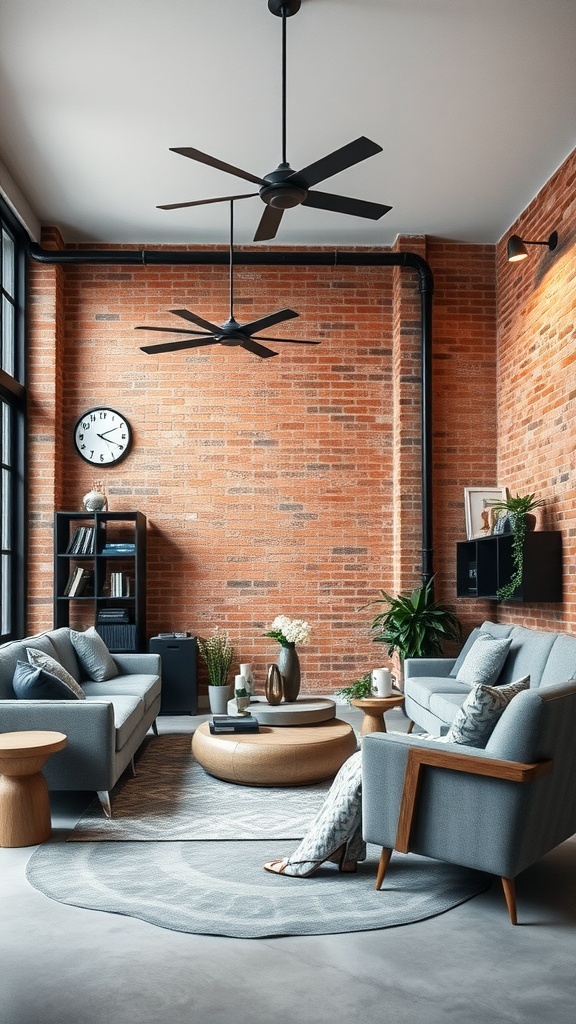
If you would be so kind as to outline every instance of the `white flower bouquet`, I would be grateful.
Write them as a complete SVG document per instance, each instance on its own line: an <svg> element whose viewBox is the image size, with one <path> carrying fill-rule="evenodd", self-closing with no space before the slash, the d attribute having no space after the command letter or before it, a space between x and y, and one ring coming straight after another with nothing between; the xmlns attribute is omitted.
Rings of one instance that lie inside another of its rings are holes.
<svg viewBox="0 0 576 1024"><path fill-rule="evenodd" d="M277 641L284 647L297 643L306 644L309 639L311 630L308 622L298 619L291 619L283 615L279 615L274 619L266 633L262 635L272 638Z"/></svg>

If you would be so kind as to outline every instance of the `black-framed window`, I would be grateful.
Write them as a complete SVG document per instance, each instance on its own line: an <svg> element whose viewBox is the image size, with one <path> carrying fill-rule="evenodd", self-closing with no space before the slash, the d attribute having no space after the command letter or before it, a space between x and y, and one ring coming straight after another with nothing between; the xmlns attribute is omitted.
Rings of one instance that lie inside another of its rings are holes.
<svg viewBox="0 0 576 1024"><path fill-rule="evenodd" d="M26 393L25 388L25 267L26 233L0 197L0 491L0 642L25 635L26 564L25 557L26 532L25 480Z"/></svg>

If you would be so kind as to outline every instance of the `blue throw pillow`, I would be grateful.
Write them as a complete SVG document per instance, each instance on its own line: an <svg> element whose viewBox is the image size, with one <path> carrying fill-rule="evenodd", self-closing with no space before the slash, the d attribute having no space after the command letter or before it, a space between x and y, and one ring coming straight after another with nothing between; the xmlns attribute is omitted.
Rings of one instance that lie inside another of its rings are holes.
<svg viewBox="0 0 576 1024"><path fill-rule="evenodd" d="M77 700L81 698L61 679L42 668L33 666L23 661L17 661L13 679L13 689L18 699L39 700L59 699L70 700Z"/></svg>

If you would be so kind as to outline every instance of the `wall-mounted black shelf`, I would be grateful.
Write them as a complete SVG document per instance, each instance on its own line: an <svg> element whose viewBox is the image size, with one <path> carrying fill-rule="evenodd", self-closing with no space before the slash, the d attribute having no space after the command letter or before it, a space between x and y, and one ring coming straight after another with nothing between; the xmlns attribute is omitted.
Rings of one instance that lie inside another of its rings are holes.
<svg viewBox="0 0 576 1024"><path fill-rule="evenodd" d="M73 607L92 606L94 624L112 651L147 651L146 620L146 517L139 511L119 512L56 512L54 520L54 627L70 626Z"/></svg>
<svg viewBox="0 0 576 1024"><path fill-rule="evenodd" d="M474 539L457 543L457 597L482 598L497 600L497 591L509 582L513 574L512 547L513 537L511 533ZM521 602L562 602L562 537L559 531L526 532L524 546L524 562L522 582L509 600Z"/></svg>

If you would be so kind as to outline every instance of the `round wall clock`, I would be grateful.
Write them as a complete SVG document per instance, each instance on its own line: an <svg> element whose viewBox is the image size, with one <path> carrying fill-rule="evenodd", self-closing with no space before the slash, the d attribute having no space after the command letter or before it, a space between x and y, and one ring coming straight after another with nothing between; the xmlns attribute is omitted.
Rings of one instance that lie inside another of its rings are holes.
<svg viewBox="0 0 576 1024"><path fill-rule="evenodd" d="M74 444L79 455L90 464L100 466L116 464L128 454L132 439L131 429L127 420L118 412L108 407L95 407L84 412L76 422L73 433Z"/></svg>

